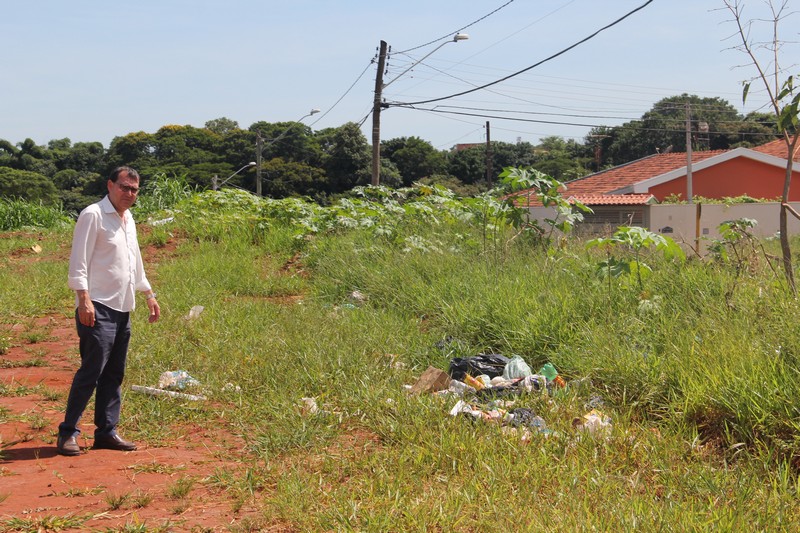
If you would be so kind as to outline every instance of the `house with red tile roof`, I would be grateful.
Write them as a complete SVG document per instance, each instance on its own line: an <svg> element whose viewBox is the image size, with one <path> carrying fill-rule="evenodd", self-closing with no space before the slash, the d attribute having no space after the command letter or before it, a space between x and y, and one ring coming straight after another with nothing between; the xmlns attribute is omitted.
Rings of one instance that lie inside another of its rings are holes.
<svg viewBox="0 0 800 533"><path fill-rule="evenodd" d="M669 197L687 198L689 164L686 153L671 152L655 154L565 183L564 196L590 206L594 212L585 216L585 222L615 225L647 225L647 206L660 203ZM693 152L691 162L692 195L712 199L723 199L746 195L754 198L779 200L782 195L785 175L787 148L781 139L753 148ZM790 188L790 202L800 201L800 154L795 154L796 167Z"/></svg>

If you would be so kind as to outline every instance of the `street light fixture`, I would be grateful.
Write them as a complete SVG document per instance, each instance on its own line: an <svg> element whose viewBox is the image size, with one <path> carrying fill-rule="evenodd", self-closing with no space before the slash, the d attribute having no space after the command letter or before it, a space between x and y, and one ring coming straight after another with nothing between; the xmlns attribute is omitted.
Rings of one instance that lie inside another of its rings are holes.
<svg viewBox="0 0 800 533"><path fill-rule="evenodd" d="M273 144L285 136L291 130L291 125L280 134L265 145L263 143L263 139L260 134L260 132L256 132L257 138L256 161L256 196L262 196L262 189L261 166L263 149ZM298 123L305 118L320 112L320 109L312 108L309 112L293 122Z"/></svg>
<svg viewBox="0 0 800 533"><path fill-rule="evenodd" d="M232 178L237 175L244 170L252 167L256 166L256 162L250 162L238 170L229 176L224 180L221 183L217 184L218 177L215 175L212 179L212 186L213 190L217 190L226 183Z"/></svg>
<svg viewBox="0 0 800 533"><path fill-rule="evenodd" d="M430 56L445 45L451 42L456 42L469 39L469 35L465 33L456 33L452 40L445 41L410 66L399 75L387 83L383 84L382 76L384 71L387 52L387 44L384 40L380 42L379 56L375 87L375 93L373 105L372 154L372 175L371 184L376 187L380 182L380 114L383 106L381 102L383 89L401 77L414 67Z"/></svg>
<svg viewBox="0 0 800 533"><path fill-rule="evenodd" d="M469 35L465 33L457 33L452 40L445 41L431 51L420 59L413 63L405 70L397 76L390 81L384 84L383 87L384 89L392 83L404 75L413 68L420 63L426 59L441 48L447 44L452 42L456 42L469 39Z"/></svg>

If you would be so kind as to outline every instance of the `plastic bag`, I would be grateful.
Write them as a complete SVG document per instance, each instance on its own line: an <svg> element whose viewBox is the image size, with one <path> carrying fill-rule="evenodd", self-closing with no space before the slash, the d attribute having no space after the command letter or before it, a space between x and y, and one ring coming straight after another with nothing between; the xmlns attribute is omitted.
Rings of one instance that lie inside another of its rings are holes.
<svg viewBox="0 0 800 533"><path fill-rule="evenodd" d="M468 374L472 376L486 375L490 378L502 375L504 370L510 359L500 354L480 354L476 356L461 358L455 358L450 361L449 372L451 378L463 381L465 376Z"/></svg>
<svg viewBox="0 0 800 533"><path fill-rule="evenodd" d="M199 385L199 381L189 375L187 371L183 370L179 370L175 371L167 371L161 374L158 384L158 388L163 389L177 389L181 390L193 386Z"/></svg>
<svg viewBox="0 0 800 533"><path fill-rule="evenodd" d="M502 376L505 380L510 380L518 378L524 378L533 375L532 370L522 357L514 354L504 369Z"/></svg>

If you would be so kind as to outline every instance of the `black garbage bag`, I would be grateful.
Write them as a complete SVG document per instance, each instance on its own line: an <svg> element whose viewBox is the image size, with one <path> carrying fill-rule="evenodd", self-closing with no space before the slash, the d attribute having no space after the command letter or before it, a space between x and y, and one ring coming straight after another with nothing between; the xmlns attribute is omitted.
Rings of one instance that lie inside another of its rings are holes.
<svg viewBox="0 0 800 533"><path fill-rule="evenodd" d="M495 386L489 387L476 391L475 396L479 401L488 401L505 397L518 395L525 391L525 389L519 387L502 385L500 386Z"/></svg>
<svg viewBox="0 0 800 533"><path fill-rule="evenodd" d="M467 373L474 377L480 375L488 375L490 378L502 375L505 367L511 359L499 354L480 354L475 356L451 359L448 373L452 379L462 381Z"/></svg>

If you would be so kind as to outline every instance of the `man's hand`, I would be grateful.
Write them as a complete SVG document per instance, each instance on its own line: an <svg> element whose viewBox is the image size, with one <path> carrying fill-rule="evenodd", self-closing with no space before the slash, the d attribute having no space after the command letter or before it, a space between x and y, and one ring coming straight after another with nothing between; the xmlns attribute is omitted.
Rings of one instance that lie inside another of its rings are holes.
<svg viewBox="0 0 800 533"><path fill-rule="evenodd" d="M156 322L160 317L160 307L155 297L146 299L149 310L149 317L148 319L150 323Z"/></svg>
<svg viewBox="0 0 800 533"><path fill-rule="evenodd" d="M88 327L93 327L95 323L95 311L94 306L89 296L88 291L77 291L79 301L78 306L78 316L81 324Z"/></svg>

